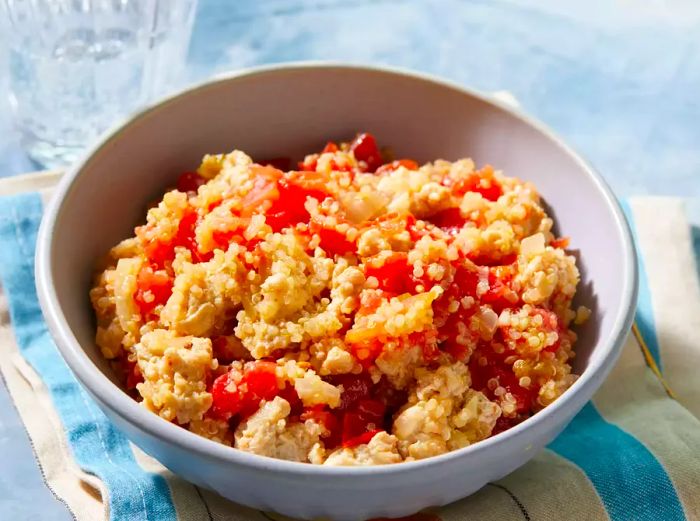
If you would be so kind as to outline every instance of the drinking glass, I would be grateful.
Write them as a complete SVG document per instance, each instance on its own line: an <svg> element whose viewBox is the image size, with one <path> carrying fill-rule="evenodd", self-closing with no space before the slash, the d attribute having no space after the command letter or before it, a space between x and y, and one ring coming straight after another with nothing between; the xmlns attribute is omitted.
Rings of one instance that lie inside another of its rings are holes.
<svg viewBox="0 0 700 521"><path fill-rule="evenodd" d="M44 166L53 167L69 164L104 130L121 117L179 85L187 54L197 0L0 0L0 11L9 52L10 101L22 142L29 155Z"/></svg>

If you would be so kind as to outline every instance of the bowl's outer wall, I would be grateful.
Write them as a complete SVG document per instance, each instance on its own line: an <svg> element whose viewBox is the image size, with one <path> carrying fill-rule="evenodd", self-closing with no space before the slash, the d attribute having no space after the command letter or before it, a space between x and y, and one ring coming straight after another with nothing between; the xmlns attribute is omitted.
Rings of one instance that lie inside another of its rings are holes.
<svg viewBox="0 0 700 521"><path fill-rule="evenodd" d="M572 237L572 248L578 251L583 280L581 300L595 310L595 319L579 331L577 371L611 360L621 344L619 309L631 307L631 289L624 283L633 268L625 229L616 221L615 210L603 195L599 182L586 171L586 166L549 137L512 114L480 98L451 87L408 76L371 69L321 67L271 70L212 83L170 100L144 113L107 141L79 168L59 207L46 245L40 244L37 263L40 295L46 312L51 280L68 328L95 365L111 379L112 375L94 343L94 321L87 296L96 259L121 239L132 235L133 226L143 220L146 205L160 196L182 171L195 169L203 154L242 149L258 160L286 154L298 158L306 152L320 149L327 140L343 140L362 130L374 133L381 144L390 145L397 156L425 160L473 157L478 164L491 163L508 174L534 183L553 212L561 234ZM150 453L183 476L241 502L303 517L332 514L339 518L404 514L422 507L457 499L514 469L555 436L591 396L610 367L605 367L580 386L559 411L497 444L501 449L471 451L468 458L453 458L420 472L396 472L389 481L373 483L372 477L314 476L303 479L282 472L248 468L244 477L227 461L192 453L175 444L152 436L160 427L141 428L160 419L118 412L111 400L98 400L111 419ZM74 340L65 333L55 305L50 303L49 324L68 361L76 360ZM72 366L89 391L102 376L85 370L85 362L81 371Z"/></svg>
<svg viewBox="0 0 700 521"><path fill-rule="evenodd" d="M470 459L468 468L459 459L419 472L399 473L389 479L379 474L360 477L344 476L328 479L316 479L251 469L236 468L218 458L201 459L176 444L165 442L141 429L134 423L115 414L98 399L100 406L114 423L130 438L138 441L139 446L174 472L199 486L212 490L238 503L264 511L276 512L300 519L322 518L343 521L360 521L377 517L400 517L409 515L427 507L446 505L477 491L487 483L498 480L527 462L558 434L579 409L568 409L567 413L556 417L556 422L529 431L522 444L505 445L503 450L482 451Z"/></svg>

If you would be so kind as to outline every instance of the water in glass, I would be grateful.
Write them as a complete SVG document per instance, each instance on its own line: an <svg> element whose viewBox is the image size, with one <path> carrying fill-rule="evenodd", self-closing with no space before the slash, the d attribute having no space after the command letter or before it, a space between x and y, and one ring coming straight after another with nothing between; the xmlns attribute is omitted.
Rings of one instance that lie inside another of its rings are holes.
<svg viewBox="0 0 700 521"><path fill-rule="evenodd" d="M177 87L186 56L196 0L0 0L7 12L11 99L17 125L29 154L46 167L68 164L105 129L120 118L157 96Z"/></svg>

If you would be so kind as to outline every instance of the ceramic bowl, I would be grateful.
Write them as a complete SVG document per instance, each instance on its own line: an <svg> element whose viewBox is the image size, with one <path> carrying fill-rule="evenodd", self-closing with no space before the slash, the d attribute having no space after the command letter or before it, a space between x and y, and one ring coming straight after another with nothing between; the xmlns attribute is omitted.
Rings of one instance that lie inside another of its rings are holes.
<svg viewBox="0 0 700 521"><path fill-rule="evenodd" d="M520 467L553 439L593 395L615 362L633 318L637 278L635 256L627 223L614 196L598 174L550 131L538 123L492 99L448 82L410 72L334 64L292 64L248 70L217 78L166 99L136 115L106 135L62 181L46 211L38 240L36 276L41 305L52 334L70 368L105 413L132 441L182 477L241 504L303 518L325 517L346 520L407 515L425 507L445 504L468 495ZM478 164L492 163L509 175L535 183L557 224L559 234L571 237L583 278L576 301L593 309L592 319L579 331L575 369L582 377L553 404L514 428L466 448L425 460L396 465L359 468L328 468L261 457L218 444L171 424L140 406L119 388L94 342L95 323L88 296L95 260L117 241L130 235L143 216L146 205L172 184L180 172L195 168L203 154L241 149L254 157L299 156L308 151L320 149L326 141L351 137L358 131L372 131L380 143L392 146L398 157L410 157L421 161L473 157Z"/></svg>

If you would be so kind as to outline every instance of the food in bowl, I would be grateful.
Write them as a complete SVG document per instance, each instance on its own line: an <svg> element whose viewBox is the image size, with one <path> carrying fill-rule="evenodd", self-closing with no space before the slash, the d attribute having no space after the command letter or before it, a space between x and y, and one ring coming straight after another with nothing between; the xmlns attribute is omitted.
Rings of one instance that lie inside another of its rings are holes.
<svg viewBox="0 0 700 521"><path fill-rule="evenodd" d="M147 409L197 434L244 451L282 459L328 465L386 464L422 459L470 445L516 425L557 399L577 378L570 367L576 335L569 326L586 319L588 310L571 308L579 277L574 257L565 252L569 240L552 235L553 224L533 186L485 166L478 170L469 158L453 162L439 160L419 166L413 159L392 160L380 151L373 136L365 133L346 144L328 143L320 153L308 155L293 170L284 158L256 162L241 151L205 157L196 172L186 172L148 213L145 225L136 227L135 235L112 248L96 274L91 298L97 317L96 343L121 376L125 386Z"/></svg>

